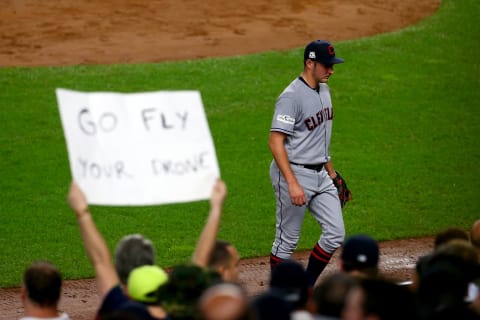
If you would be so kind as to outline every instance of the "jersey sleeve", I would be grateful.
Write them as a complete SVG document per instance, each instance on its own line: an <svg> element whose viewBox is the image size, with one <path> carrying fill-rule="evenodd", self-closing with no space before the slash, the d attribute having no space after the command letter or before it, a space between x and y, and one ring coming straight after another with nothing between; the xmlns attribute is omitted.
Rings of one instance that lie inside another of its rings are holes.
<svg viewBox="0 0 480 320"><path fill-rule="evenodd" d="M298 114L296 105L295 100L291 94L283 94L278 98L275 106L275 110L270 131L276 131L284 133L291 136L294 132L294 127Z"/></svg>

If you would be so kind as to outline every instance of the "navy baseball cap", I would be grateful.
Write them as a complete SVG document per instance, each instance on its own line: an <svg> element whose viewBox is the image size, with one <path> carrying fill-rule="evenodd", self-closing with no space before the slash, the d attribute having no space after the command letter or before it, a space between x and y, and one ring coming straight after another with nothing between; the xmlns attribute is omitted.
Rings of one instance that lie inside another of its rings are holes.
<svg viewBox="0 0 480 320"><path fill-rule="evenodd" d="M345 62L344 59L335 56L335 51L333 46L330 42L323 40L316 40L311 42L305 47L304 52L304 62L308 59L319 62L326 65L331 65Z"/></svg>
<svg viewBox="0 0 480 320"><path fill-rule="evenodd" d="M341 254L341 258L344 263L356 268L363 269L361 268L373 267L377 266L379 259L379 247L377 241L367 235L357 234L359 235L354 235L348 238L346 242L344 243L343 250Z"/></svg>
<svg viewBox="0 0 480 320"><path fill-rule="evenodd" d="M290 260L286 260L281 262L275 267L271 273L270 284L270 290L271 292L280 296L294 309L302 305L308 300L309 278L302 264L296 261Z"/></svg>

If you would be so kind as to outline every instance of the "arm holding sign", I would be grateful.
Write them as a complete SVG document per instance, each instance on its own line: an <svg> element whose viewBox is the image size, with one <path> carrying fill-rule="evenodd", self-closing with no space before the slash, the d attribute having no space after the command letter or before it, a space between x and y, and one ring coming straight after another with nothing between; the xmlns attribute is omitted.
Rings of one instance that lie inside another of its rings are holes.
<svg viewBox="0 0 480 320"><path fill-rule="evenodd" d="M192 257L193 262L202 267L207 267L209 259L215 244L221 217L223 204L227 194L227 188L225 183L220 179L218 179L213 187L210 202L210 211L205 225L203 229Z"/></svg>
<svg viewBox="0 0 480 320"><path fill-rule="evenodd" d="M93 218L89 210L85 195L76 183L72 181L67 199L70 206L75 213L85 249L95 271L98 290L102 300L113 287L119 284L119 279L113 265L109 250L104 239L98 230L93 220Z"/></svg>

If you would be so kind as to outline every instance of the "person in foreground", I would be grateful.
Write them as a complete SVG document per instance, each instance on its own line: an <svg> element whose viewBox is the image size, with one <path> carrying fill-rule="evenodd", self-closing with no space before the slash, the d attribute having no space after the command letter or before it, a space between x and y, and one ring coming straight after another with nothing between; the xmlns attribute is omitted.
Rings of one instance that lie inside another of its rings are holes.
<svg viewBox="0 0 480 320"><path fill-rule="evenodd" d="M210 269L218 272L224 281L233 282L238 282L238 269L240 261L240 256L234 245L228 241L217 239L218 232L221 220L223 204L227 196L227 186L223 181L219 180L215 185L212 191L212 195L210 201L210 211L203 229L197 242L197 244L192 256L192 262L200 267Z"/></svg>
<svg viewBox="0 0 480 320"><path fill-rule="evenodd" d="M98 315L99 319L114 312L127 311L141 319L164 319L168 317L167 313L158 305L149 305L130 300L122 289L118 275L113 264L109 250L103 237L98 230L91 214L84 194L77 184L73 181L71 184L67 200L76 217L85 249L91 263L94 268L97 286L102 303Z"/></svg>
<svg viewBox="0 0 480 320"><path fill-rule="evenodd" d="M379 275L379 262L380 252L378 244L376 240L370 236L365 234L356 234L349 237L344 243L340 257L340 270L355 277L375 277Z"/></svg>
<svg viewBox="0 0 480 320"><path fill-rule="evenodd" d="M306 270L312 286L329 262L335 250L342 245L345 235L342 207L335 181L341 178L334 169L330 153L330 144L334 114L329 88L327 84L334 71L334 65L345 61L336 56L334 48L329 41L317 40L308 44L304 50L304 67L301 75L290 83L277 99L269 137L269 145L273 158L270 168L270 175L276 198L276 233L270 256L270 264L272 269L282 261L290 258L298 243L302 224L307 207L322 229L321 237L312 250Z"/></svg>
<svg viewBox="0 0 480 320"><path fill-rule="evenodd" d="M123 237L117 244L115 249L114 258L115 269L116 269L120 281L124 290L126 290L127 281L131 271L138 267L146 265L155 265L155 250L154 245L150 239L147 239L144 235L136 233L138 234L130 234Z"/></svg>
<svg viewBox="0 0 480 320"><path fill-rule="evenodd" d="M147 264L136 268L129 272L126 289L122 290L121 282L112 262L111 257L104 239L97 229L89 209L84 193L74 181L71 184L67 202L75 213L84 245L88 256L95 270L97 286L102 302L97 318L102 319L113 314L128 313L136 316L140 319L165 319L172 318L166 308L162 306L159 297L167 297L170 303L176 299L168 293L170 288L176 288L183 285L185 278L185 272L195 275L207 273L203 271L214 246L216 233L219 223L223 204L227 193L225 183L219 178L213 187L210 203L210 211L209 216L192 258L193 265L180 265L172 270L171 276L167 276L161 268ZM128 260L132 260L130 253Z"/></svg>
<svg viewBox="0 0 480 320"><path fill-rule="evenodd" d="M21 289L21 298L24 309L24 316L20 320L34 320L39 319L62 320L70 320L69 316L65 313L60 312L58 309L62 284L62 277L59 271L55 266L48 262L42 261L38 261L29 266L25 271L23 277L23 285Z"/></svg>
<svg viewBox="0 0 480 320"><path fill-rule="evenodd" d="M400 286L388 279L375 277L367 277L357 278L357 285L351 287L346 296L344 308L342 312L342 320L349 320L370 319L381 320L415 320L417 316L416 312L415 295L405 286Z"/></svg>

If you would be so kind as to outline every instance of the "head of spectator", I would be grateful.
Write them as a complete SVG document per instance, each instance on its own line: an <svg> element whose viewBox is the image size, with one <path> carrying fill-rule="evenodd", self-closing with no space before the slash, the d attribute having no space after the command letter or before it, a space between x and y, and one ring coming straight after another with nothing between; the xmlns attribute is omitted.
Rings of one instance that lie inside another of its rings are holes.
<svg viewBox="0 0 480 320"><path fill-rule="evenodd" d="M250 320L269 320L273 319L278 320L291 320L291 307L287 305L285 301L282 297L271 291L265 291L251 300L248 307L249 311L248 315Z"/></svg>
<svg viewBox="0 0 480 320"><path fill-rule="evenodd" d="M115 267L121 283L125 287L129 275L132 270L140 266L147 265L155 265L155 251L153 243L140 234L132 234L123 237L118 243L115 250L114 261L115 259Z"/></svg>
<svg viewBox="0 0 480 320"><path fill-rule="evenodd" d="M419 305L419 315L421 319L447 319L451 318L468 319L473 315L465 300L469 283L479 274L479 267L475 251L469 242L462 240L453 240L438 247L427 262L424 270L420 277L417 293Z"/></svg>
<svg viewBox="0 0 480 320"><path fill-rule="evenodd" d="M444 229L437 233L434 240L434 249L436 249L440 246L453 240L457 240L458 239L462 240L469 241L469 236L467 231L463 229L456 227L451 227Z"/></svg>
<svg viewBox="0 0 480 320"><path fill-rule="evenodd" d="M172 319L192 319L199 314L198 305L199 298L207 288L222 281L220 275L216 272L209 269L205 269L195 264L180 264L173 267L169 275L169 278L166 284L161 286L158 292L158 300L162 308L166 310Z"/></svg>
<svg viewBox="0 0 480 320"><path fill-rule="evenodd" d="M416 265L415 270L412 277L412 283L409 287L414 291L418 289L418 285L419 279L425 271L426 266L433 253L437 250L437 248L453 240L458 240L469 241L469 237L468 232L463 229L455 227L451 227L440 230L435 236L433 252L423 256L418 259Z"/></svg>
<svg viewBox="0 0 480 320"><path fill-rule="evenodd" d="M379 247L377 241L368 235L359 234L349 237L345 242L340 256L341 270L353 276L378 276L379 252Z"/></svg>
<svg viewBox="0 0 480 320"><path fill-rule="evenodd" d="M224 281L233 282L237 282L239 273L238 268L240 261L240 257L236 249L230 242L223 240L216 240L214 246L210 255L206 266L212 269L219 273Z"/></svg>
<svg viewBox="0 0 480 320"><path fill-rule="evenodd" d="M337 272L328 276L314 289L313 298L315 305L315 314L324 317L341 318L343 308L344 310L346 297L348 293L357 283L357 279L346 273L342 272Z"/></svg>
<svg viewBox="0 0 480 320"><path fill-rule="evenodd" d="M281 297L286 301L292 311L299 310L307 310L307 305L312 294L312 289L310 285L308 276L303 265L296 261L292 260L286 260L279 263L272 271L269 284L269 290Z"/></svg>
<svg viewBox="0 0 480 320"><path fill-rule="evenodd" d="M480 259L480 219L478 220L476 220L472 226L470 233L470 240L472 244L475 248L478 254L478 255Z"/></svg>
<svg viewBox="0 0 480 320"><path fill-rule="evenodd" d="M480 274L474 281L474 283L469 285L469 297L472 302L471 307L480 317ZM472 246L476 249L478 261L480 261L480 219L474 222L471 229L470 234L470 239Z"/></svg>
<svg viewBox="0 0 480 320"><path fill-rule="evenodd" d="M242 320L247 319L247 308L249 300L246 292L243 287L236 283L228 283L226 282L213 285L207 289L205 291L201 296L199 302L199 308L202 320Z"/></svg>
<svg viewBox="0 0 480 320"><path fill-rule="evenodd" d="M58 311L58 305L60 298L62 283L62 276L58 269L51 263L44 261L38 261L30 265L25 271L23 275L23 285L21 291L21 295L25 316L39 319L43 318L68 319L68 316Z"/></svg>
<svg viewBox="0 0 480 320"><path fill-rule="evenodd" d="M105 240L97 228L90 212L87 200L85 195L77 183L72 180L67 198L68 203L75 215L80 232L81 238L89 259L95 272L96 283L98 293L102 302L101 303L97 313L98 318L109 316L113 313L126 311L131 314L137 314L137 319L143 319L150 316L159 319L167 318L168 316L164 309L157 305L149 305L133 301L127 297L125 290L120 285L120 280L114 266L113 260Z"/></svg>
<svg viewBox="0 0 480 320"><path fill-rule="evenodd" d="M396 320L415 319L416 315L416 306L413 293L406 286L400 286L388 280L377 277L365 277L363 278L358 278L358 285L354 286L348 293L346 299L345 307L342 313L342 319L347 320L369 319L382 320Z"/></svg>

